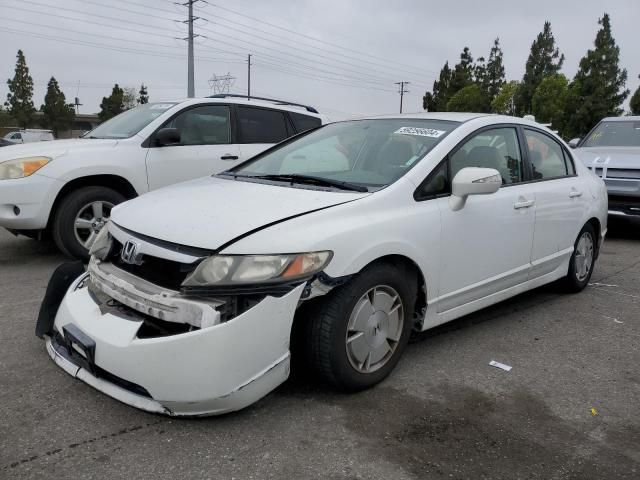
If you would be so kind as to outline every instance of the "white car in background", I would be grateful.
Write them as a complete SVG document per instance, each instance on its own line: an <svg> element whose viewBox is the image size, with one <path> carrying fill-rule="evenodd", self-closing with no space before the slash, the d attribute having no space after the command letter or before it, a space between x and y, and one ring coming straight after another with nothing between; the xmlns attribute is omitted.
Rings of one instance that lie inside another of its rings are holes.
<svg viewBox="0 0 640 480"><path fill-rule="evenodd" d="M4 139L14 144L29 143L33 142L50 141L54 140L55 138L51 130L35 129L27 129L23 130L11 132L5 135Z"/></svg>
<svg viewBox="0 0 640 480"><path fill-rule="evenodd" d="M330 124L285 142L226 172L152 192L113 209L109 224L95 241L87 273L60 270L52 279L36 328L53 360L67 372L120 401L148 411L176 415L216 414L243 408L271 391L289 376L290 362L305 358L327 382L342 390L357 391L379 383L396 366L412 332L425 330L559 278L570 291L581 291L588 283L607 229L607 198L604 183L572 155L565 143L549 130L533 122L511 117L476 114L430 113L365 119Z"/></svg>
<svg viewBox="0 0 640 480"><path fill-rule="evenodd" d="M314 108L278 100L239 97L235 95L221 95L212 97L143 105L116 116L79 139L32 143L0 150L0 226L16 233L37 237L44 231L50 232L58 247L69 256L85 259L96 236L109 217L111 208L142 193L175 183L224 171L287 138L327 122Z"/></svg>

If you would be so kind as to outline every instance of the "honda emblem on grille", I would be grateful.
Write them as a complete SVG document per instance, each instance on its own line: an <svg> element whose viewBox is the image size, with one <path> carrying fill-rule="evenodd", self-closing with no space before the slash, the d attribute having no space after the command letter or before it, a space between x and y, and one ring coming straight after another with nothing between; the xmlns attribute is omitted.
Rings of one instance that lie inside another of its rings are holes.
<svg viewBox="0 0 640 480"><path fill-rule="evenodd" d="M122 261L129 264L133 264L140 265L142 262L142 255L138 253L139 247L140 249L140 244L135 242L131 240L127 240L122 249L120 256Z"/></svg>

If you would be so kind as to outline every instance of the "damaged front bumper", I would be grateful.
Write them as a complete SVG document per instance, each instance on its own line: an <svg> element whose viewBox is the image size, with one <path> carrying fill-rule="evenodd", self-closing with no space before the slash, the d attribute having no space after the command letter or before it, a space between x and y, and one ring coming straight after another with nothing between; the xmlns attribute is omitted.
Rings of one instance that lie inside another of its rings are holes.
<svg viewBox="0 0 640 480"><path fill-rule="evenodd" d="M182 333L151 337L138 335L145 321L142 316L128 314L117 308L105 308L87 286L84 274L71 285L56 314L53 333L46 338L47 351L53 360L68 373L121 402L150 412L181 416L213 415L241 409L253 403L271 391L288 378L290 367L289 340L294 315L306 285L302 284L280 297L269 296L231 320L220 322L218 317L204 315L201 327ZM138 301L137 311L144 305L157 309L150 312L158 315L161 310L168 322L177 319L168 317L176 303L171 301L170 294L152 291L119 275L111 279L102 268L101 287L108 286L121 304L134 309L126 300ZM188 301L197 304L196 312L216 311L215 302ZM91 354L71 334L72 330L91 343Z"/></svg>

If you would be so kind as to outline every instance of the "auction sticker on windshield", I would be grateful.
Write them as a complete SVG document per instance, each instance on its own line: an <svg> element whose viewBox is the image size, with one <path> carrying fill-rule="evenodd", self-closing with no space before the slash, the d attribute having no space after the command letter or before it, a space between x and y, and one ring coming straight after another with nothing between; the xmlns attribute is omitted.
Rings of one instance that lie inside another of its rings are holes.
<svg viewBox="0 0 640 480"><path fill-rule="evenodd" d="M395 134L410 135L430 137L437 138L446 133L445 131L428 128L412 127L402 127L393 133Z"/></svg>

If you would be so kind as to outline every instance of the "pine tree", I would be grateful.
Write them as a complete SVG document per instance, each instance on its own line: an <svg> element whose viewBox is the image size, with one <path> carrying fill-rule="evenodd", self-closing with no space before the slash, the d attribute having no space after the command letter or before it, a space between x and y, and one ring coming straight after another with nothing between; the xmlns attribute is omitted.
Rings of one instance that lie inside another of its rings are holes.
<svg viewBox="0 0 640 480"><path fill-rule="evenodd" d="M623 113L622 104L629 94L629 90L625 89L627 77L627 70L619 68L619 57L620 51L612 35L609 15L605 13L603 17L598 22L601 27L596 36L593 50L588 50L586 55L580 61L579 68L569 89L569 96L566 109L567 113L566 128L563 133L568 137L582 136L588 132L598 121L607 116L618 116Z"/></svg>
<svg viewBox="0 0 640 480"><path fill-rule="evenodd" d="M503 53L500 46L499 38L496 38L488 59L484 81L485 88L490 102L494 100L501 90L502 87L505 83L505 70L503 62Z"/></svg>
<svg viewBox="0 0 640 480"><path fill-rule="evenodd" d="M434 81L432 92L426 92L423 98L423 108L428 111L432 112L437 111L445 111L447 102L448 102L450 95L450 85L452 73L447 61L440 72L439 80Z"/></svg>
<svg viewBox="0 0 640 480"><path fill-rule="evenodd" d="M149 98L147 88L144 84L141 84L140 91L139 89L137 103L141 105L146 104L149 102Z"/></svg>
<svg viewBox="0 0 640 480"><path fill-rule="evenodd" d="M463 88L468 86L474 83L474 71L473 58L468 47L464 47L463 51L460 55L460 60L458 64L456 64L453 70L450 83L450 95L454 94Z"/></svg>
<svg viewBox="0 0 640 480"><path fill-rule="evenodd" d="M539 33L536 39L532 44L530 53L526 63L525 72L516 99L516 110L519 115L529 114L532 110L532 99L536 89L540 83L545 77L558 73L560 70L564 61L564 55L560 53L551 30L551 26L550 22L546 21L543 28L543 31Z"/></svg>
<svg viewBox="0 0 640 480"><path fill-rule="evenodd" d="M121 113L125 110L124 99L124 90L116 83L113 88L110 97L103 97L102 101L100 105L101 110L98 115L101 121L105 121Z"/></svg>
<svg viewBox="0 0 640 480"><path fill-rule="evenodd" d="M554 130L564 130L563 120L566 116L565 111L568 92L568 80L563 74L556 74L547 77L542 80L538 86L532 99L532 112L538 122L545 123L551 123Z"/></svg>
<svg viewBox="0 0 640 480"><path fill-rule="evenodd" d="M33 93L33 80L29 73L25 58L22 50L18 50L14 78L7 80L9 91L5 105L8 109L8 112L18 124L22 128L27 128L32 121L35 111L34 103L32 99Z"/></svg>
<svg viewBox="0 0 640 480"><path fill-rule="evenodd" d="M75 117L74 104L67 104L65 95L60 89L57 81L53 76L48 83L47 92L44 99L44 103L40 109L43 113L45 125L52 130L56 136L60 131L68 129L71 125Z"/></svg>
<svg viewBox="0 0 640 480"><path fill-rule="evenodd" d="M630 102L630 106L631 114L634 115L640 115L640 86L639 86L631 98ZM639 74L639 78L640 80L640 76Z"/></svg>

